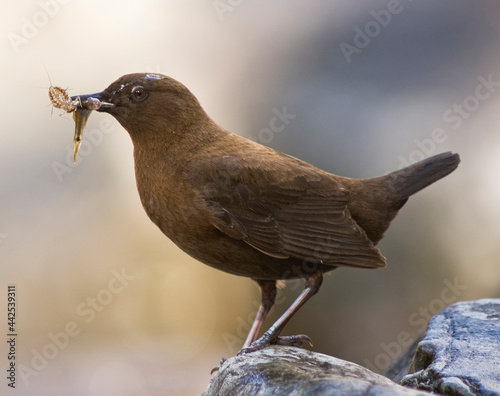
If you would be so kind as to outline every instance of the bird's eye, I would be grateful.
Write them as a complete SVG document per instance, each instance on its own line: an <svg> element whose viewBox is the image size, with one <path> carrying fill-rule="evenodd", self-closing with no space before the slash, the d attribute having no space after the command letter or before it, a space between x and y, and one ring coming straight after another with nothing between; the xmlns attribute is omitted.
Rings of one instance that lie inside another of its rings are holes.
<svg viewBox="0 0 500 396"><path fill-rule="evenodd" d="M133 88L131 92L131 98L136 102L140 102L144 100L148 97L149 93L144 87L140 86L137 86Z"/></svg>

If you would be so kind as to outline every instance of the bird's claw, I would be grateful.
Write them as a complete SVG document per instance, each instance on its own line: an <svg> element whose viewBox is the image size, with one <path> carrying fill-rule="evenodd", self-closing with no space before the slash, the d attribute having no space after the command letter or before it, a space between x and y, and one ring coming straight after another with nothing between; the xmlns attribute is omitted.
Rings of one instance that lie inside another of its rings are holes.
<svg viewBox="0 0 500 396"><path fill-rule="evenodd" d="M301 347L305 341L306 342L313 346L312 341L310 337L306 335L278 336L273 336L266 333L264 335L255 341L248 347L241 350L238 354L238 356L261 350L271 345L291 346L296 347Z"/></svg>

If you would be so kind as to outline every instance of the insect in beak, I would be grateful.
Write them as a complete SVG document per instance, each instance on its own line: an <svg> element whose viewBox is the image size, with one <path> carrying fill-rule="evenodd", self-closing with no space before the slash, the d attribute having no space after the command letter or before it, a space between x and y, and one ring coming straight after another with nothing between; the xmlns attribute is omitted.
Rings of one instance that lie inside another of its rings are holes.
<svg viewBox="0 0 500 396"><path fill-rule="evenodd" d="M74 162L76 162L77 155L80 148L83 132L89 117L92 110L99 110L100 108L113 107L114 104L106 102L100 100L100 92L95 94L75 96L70 98L75 108L73 115L73 118L75 122L75 133L73 141L74 143Z"/></svg>
<svg viewBox="0 0 500 396"><path fill-rule="evenodd" d="M70 97L66 89L57 86L53 86L50 77L47 72L50 84L48 91L49 98L54 108L61 109L68 113L73 113L73 118L75 122L74 149L74 162L76 162L77 155L79 151L84 130L89 117L92 110L96 110L114 107L114 104L107 102L101 101L101 94L99 93L87 95L83 95Z"/></svg>

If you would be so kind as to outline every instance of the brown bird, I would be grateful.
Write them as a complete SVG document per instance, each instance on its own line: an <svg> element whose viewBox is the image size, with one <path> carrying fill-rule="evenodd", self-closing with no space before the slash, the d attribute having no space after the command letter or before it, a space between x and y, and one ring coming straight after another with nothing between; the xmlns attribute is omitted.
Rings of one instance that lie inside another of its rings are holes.
<svg viewBox="0 0 500 396"><path fill-rule="evenodd" d="M448 152L440 154L384 176L366 179L352 179L331 174L305 162L229 132L218 125L207 115L196 98L184 85L165 75L140 73L123 76L99 94L75 96L71 99L77 104L77 131L80 135L90 109L111 114L128 132L133 142L137 186L143 207L150 218L177 246L202 263L232 274L252 278L261 286L262 303L241 353L254 351L271 344L299 346L310 338L304 335L280 337L284 326L303 304L319 290L324 273L338 267L377 268L386 266L386 260L375 246L382 238L391 221L410 196L452 172L460 162L459 156ZM257 340L258 334L275 300L277 280L305 278L305 289L280 318ZM80 113L84 122L78 122Z"/></svg>

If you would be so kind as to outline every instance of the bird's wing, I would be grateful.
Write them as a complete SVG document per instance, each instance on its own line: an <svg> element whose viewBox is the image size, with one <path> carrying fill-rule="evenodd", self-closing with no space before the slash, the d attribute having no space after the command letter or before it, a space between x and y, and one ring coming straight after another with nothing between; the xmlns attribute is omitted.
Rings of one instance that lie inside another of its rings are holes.
<svg viewBox="0 0 500 396"><path fill-rule="evenodd" d="M197 177L200 194L210 211L213 225L222 232L233 238L241 240L269 256L285 259L291 257L332 266L346 266L368 268L382 267L386 265L385 259L369 239L364 231L353 219L346 206L350 199L349 191L328 175L294 158L283 155L285 165L281 164L276 169L276 163L272 162L273 167L263 167L259 157L259 165L250 159L243 164L238 159L238 164L233 163L230 155L215 162L204 161L204 164L212 164ZM204 178L202 185L198 182Z"/></svg>

